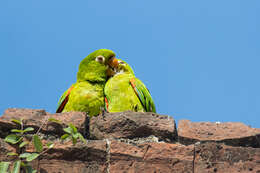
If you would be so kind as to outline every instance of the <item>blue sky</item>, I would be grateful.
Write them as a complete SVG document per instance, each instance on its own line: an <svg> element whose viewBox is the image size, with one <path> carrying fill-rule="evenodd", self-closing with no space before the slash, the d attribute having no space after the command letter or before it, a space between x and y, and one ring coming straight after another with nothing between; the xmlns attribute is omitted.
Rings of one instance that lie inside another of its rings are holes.
<svg viewBox="0 0 260 173"><path fill-rule="evenodd" d="M158 113L172 115L176 120L187 119L194 121L242 122L253 127L260 127L260 82L259 78L260 70L260 1L225 0L211 1L205 0L191 1L176 1L172 0L158 1L138 0L112 1L99 1L81 0L75 1L57 0L53 1L47 0L29 0L23 1L0 1L0 48L1 66L0 70L1 82L0 89L1 93L0 108L0 113L10 107L45 109L49 112L55 112L58 99L64 90L68 88L75 81L79 63L83 58L96 49L105 48L114 50L118 57L128 62L133 68L136 74L148 87L155 101Z"/></svg>

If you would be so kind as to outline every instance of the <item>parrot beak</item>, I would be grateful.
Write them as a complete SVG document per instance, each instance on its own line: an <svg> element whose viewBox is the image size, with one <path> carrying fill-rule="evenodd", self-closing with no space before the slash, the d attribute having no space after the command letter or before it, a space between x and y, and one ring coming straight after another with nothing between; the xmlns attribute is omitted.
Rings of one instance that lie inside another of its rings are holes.
<svg viewBox="0 0 260 173"><path fill-rule="evenodd" d="M110 77L115 75L119 64L118 60L114 57L113 57L109 59L108 64L110 68L107 69L107 75Z"/></svg>
<svg viewBox="0 0 260 173"><path fill-rule="evenodd" d="M113 68L117 68L119 63L117 59L114 57L110 58L110 59L108 63L109 66Z"/></svg>

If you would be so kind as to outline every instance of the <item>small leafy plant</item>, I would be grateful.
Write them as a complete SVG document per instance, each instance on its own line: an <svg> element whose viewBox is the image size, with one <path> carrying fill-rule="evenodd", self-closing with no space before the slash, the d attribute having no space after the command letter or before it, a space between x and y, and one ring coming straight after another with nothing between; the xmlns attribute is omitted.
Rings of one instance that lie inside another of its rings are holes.
<svg viewBox="0 0 260 173"><path fill-rule="evenodd" d="M44 147L42 141L39 135L40 130L45 126L46 126L48 122L53 122L61 124L61 122L60 121L53 118L49 118L44 122L35 134L33 134L30 140L28 140L29 134L26 133L34 131L34 127L28 127L24 129L23 119L19 120L13 119L11 121L16 124L20 125L20 129L13 129L11 130L12 134L8 135L5 139L5 142L9 143L16 146L16 152L11 152L6 155L12 156L16 156L16 158L14 162L0 162L0 173L5 173L9 172L14 173L20 173L21 170L26 173L35 173L38 171L31 168L30 162L36 159L41 155L48 151L50 149L54 147L54 144L51 142L47 142L47 143ZM79 133L77 129L74 125L70 123L67 128L62 129L66 132L62 137L61 135L61 140L63 140L67 139L72 140L73 145L77 144L78 139L86 143L86 141L83 136ZM34 152L26 152L25 147L32 143L34 148Z"/></svg>
<svg viewBox="0 0 260 173"><path fill-rule="evenodd" d="M62 140L64 140L68 138L69 138L73 141L72 142L74 146L76 144L78 139L85 143L86 143L86 141L82 135L80 135L82 134L78 132L76 127L72 124L70 123L68 127L63 129L63 130L67 133L62 136L61 137Z"/></svg>
<svg viewBox="0 0 260 173"><path fill-rule="evenodd" d="M12 156L16 156L16 159L11 170L12 173L19 173L21 169L25 171L23 172L29 173L33 173L37 172L37 170L33 170L30 164L29 163L37 158L42 154L49 150L49 149L53 148L54 144L52 142L48 142L44 147L39 135L38 135L42 127L47 124L47 121L44 122L42 126L38 129L37 133L32 136L31 140L29 140L25 137L29 137L29 135L25 133L29 132L34 131L34 127L28 127L24 129L23 119L19 120L13 119L11 121L19 125L21 129L12 129L13 134L6 136L5 141L6 142L16 146L16 152L11 152L6 155ZM8 169L11 164L11 162L0 162L0 171L1 173L5 173L9 170ZM34 147L35 152L27 152L25 151L25 147L32 142Z"/></svg>

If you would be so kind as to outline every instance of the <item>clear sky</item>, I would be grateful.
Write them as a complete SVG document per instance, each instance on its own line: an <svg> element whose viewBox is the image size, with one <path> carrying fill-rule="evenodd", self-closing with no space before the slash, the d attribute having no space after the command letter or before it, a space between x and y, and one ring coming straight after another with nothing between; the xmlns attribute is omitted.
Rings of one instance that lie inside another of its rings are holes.
<svg viewBox="0 0 260 173"><path fill-rule="evenodd" d="M0 48L1 66L0 70L1 84L0 115L6 109L12 107L40 109L44 109L49 112L55 112L58 99L63 92L75 81L79 63L83 58L96 49L105 48L114 50L118 57L128 62L133 68L137 76L147 85L155 101L158 113L172 115L176 120L187 119L194 121L242 122L260 129L260 0L219 0L215 1L203 0L189 0L185 1L169 0L160 1L146 0L108 0L79 0L75 1L61 0L6 0L0 2Z"/></svg>

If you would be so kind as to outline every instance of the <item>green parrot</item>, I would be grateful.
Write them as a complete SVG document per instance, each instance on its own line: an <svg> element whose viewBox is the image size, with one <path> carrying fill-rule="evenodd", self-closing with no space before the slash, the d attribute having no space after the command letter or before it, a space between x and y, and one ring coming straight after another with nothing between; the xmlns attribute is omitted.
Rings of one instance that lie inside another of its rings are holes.
<svg viewBox="0 0 260 173"><path fill-rule="evenodd" d="M74 111L86 112L90 117L97 115L105 108L104 99L104 87L109 75L113 74L113 68L116 68L118 65L118 61L115 57L115 53L113 51L106 49L102 49L94 51L81 61L77 75L77 80L68 90L64 92L60 99L58 103L58 107L55 113Z"/></svg>
<svg viewBox="0 0 260 173"><path fill-rule="evenodd" d="M156 112L155 105L149 91L143 83L142 81L135 77L134 73L132 69L127 63L122 60L118 60L118 66L116 69L117 73L107 81L107 82L104 89L105 95L105 101L106 107L105 107L108 112L116 112L129 111L127 110L138 112Z"/></svg>

